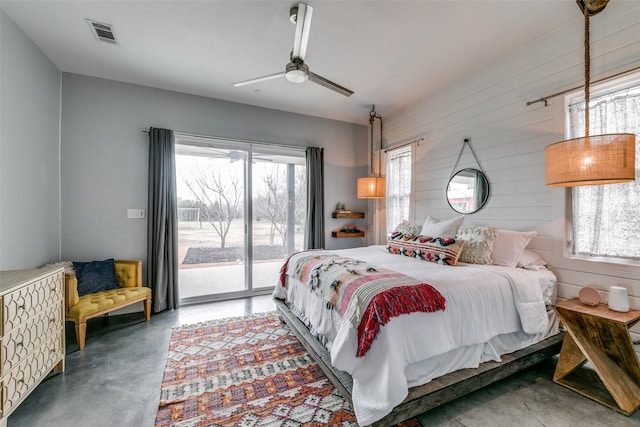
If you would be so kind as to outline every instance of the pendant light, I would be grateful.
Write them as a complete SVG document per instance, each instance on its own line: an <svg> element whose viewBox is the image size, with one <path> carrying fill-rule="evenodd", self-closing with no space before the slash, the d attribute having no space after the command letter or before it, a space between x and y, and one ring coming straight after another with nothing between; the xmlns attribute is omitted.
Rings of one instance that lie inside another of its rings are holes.
<svg viewBox="0 0 640 427"><path fill-rule="evenodd" d="M598 13L604 9L609 0L576 0L584 16L585 36L584 40L585 56L585 136L552 144L545 148L546 166L546 185L552 187L567 187L621 183L635 180L635 135L623 133L590 136L589 132L590 70L590 52L589 17Z"/></svg>
<svg viewBox="0 0 640 427"><path fill-rule="evenodd" d="M386 197L386 183L385 178L381 177L380 174L374 174L373 161L373 130L374 122L377 117L380 121L380 150L382 150L382 119L375 111L375 104L369 114L370 132L370 176L363 178L359 178L357 181L357 198L362 199L378 199ZM380 172L381 167L380 154L378 156L378 172Z"/></svg>

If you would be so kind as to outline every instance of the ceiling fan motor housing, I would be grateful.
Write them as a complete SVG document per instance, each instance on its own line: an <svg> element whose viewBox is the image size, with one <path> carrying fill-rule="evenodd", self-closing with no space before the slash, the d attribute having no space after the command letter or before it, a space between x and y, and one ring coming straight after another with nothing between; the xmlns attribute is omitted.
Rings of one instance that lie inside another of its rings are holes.
<svg viewBox="0 0 640 427"><path fill-rule="evenodd" d="M294 58L291 62L287 64L285 71L285 75L286 79L292 82L297 83L301 83L305 82L308 78L308 66L298 58Z"/></svg>

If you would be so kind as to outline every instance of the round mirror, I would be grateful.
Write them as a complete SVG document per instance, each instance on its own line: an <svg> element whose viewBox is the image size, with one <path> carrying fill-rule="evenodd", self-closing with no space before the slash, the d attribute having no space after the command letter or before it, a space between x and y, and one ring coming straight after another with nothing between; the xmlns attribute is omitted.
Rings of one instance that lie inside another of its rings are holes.
<svg viewBox="0 0 640 427"><path fill-rule="evenodd" d="M452 176L447 187L447 200L452 209L459 213L466 214L474 213L481 209L487 201L489 196L489 183L483 172L476 169L462 169Z"/></svg>

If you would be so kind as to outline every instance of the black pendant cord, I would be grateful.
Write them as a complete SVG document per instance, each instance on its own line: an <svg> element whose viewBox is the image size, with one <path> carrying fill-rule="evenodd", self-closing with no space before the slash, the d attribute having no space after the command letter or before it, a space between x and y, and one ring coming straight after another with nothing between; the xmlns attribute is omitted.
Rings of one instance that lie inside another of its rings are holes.
<svg viewBox="0 0 640 427"><path fill-rule="evenodd" d="M381 174L381 155L379 152L378 159L378 173L374 175L373 162L373 127L375 119L378 118L380 122L380 151L382 151L382 117L378 115L375 111L375 105L372 105L372 109L369 114L370 116L369 121L370 125L371 143L370 164L371 170L371 174L380 178Z"/></svg>
<svg viewBox="0 0 640 427"><path fill-rule="evenodd" d="M451 173L450 178L453 177L456 172L456 168L463 152L466 145L468 145L481 172L485 173L484 169L483 169L475 152L468 138L465 138L463 144L463 145L459 153Z"/></svg>
<svg viewBox="0 0 640 427"><path fill-rule="evenodd" d="M369 118L370 126L370 174L374 176L373 159L373 123L375 119L375 114L374 110L375 106L373 106L371 111L370 114L370 120Z"/></svg>

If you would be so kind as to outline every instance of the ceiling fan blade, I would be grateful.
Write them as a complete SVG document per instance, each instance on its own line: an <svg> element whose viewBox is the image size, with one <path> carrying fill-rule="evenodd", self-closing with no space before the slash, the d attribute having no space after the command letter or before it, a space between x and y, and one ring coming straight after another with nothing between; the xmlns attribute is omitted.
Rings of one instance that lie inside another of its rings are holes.
<svg viewBox="0 0 640 427"><path fill-rule="evenodd" d="M309 71L308 74L309 80L326 88L330 89L339 93L345 96L350 97L354 92L342 86L314 73Z"/></svg>
<svg viewBox="0 0 640 427"><path fill-rule="evenodd" d="M237 82L232 84L236 87L252 84L264 81L266 81L278 78L283 77L285 76L285 72L281 72L277 73L252 79L244 81Z"/></svg>
<svg viewBox="0 0 640 427"><path fill-rule="evenodd" d="M307 46L310 28L313 8L303 3L299 3L297 13L295 34L294 39L294 45L291 57L294 58L301 58L304 62Z"/></svg>

